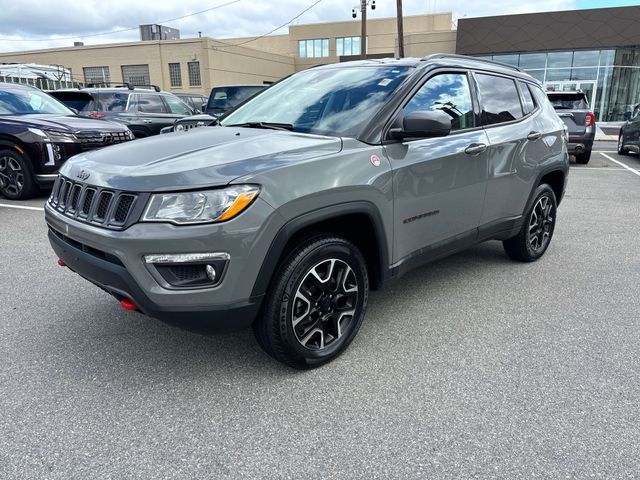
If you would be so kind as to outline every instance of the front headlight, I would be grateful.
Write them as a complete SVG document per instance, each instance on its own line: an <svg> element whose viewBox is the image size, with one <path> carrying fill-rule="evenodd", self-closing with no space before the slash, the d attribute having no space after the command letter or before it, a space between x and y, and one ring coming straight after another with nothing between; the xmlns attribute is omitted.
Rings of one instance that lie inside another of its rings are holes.
<svg viewBox="0 0 640 480"><path fill-rule="evenodd" d="M77 143L78 141L77 137L74 134L67 132L52 130L42 130L34 128L29 128L29 131L43 138L46 142L55 143Z"/></svg>
<svg viewBox="0 0 640 480"><path fill-rule="evenodd" d="M227 188L203 191L153 194L146 208L142 221L153 222L168 222L176 224L192 224L220 222L232 219L243 211L258 197L259 187L254 185L234 185Z"/></svg>
<svg viewBox="0 0 640 480"><path fill-rule="evenodd" d="M176 123L174 130L177 131L183 131L185 130L185 126L182 124L178 123L177 125Z"/></svg>

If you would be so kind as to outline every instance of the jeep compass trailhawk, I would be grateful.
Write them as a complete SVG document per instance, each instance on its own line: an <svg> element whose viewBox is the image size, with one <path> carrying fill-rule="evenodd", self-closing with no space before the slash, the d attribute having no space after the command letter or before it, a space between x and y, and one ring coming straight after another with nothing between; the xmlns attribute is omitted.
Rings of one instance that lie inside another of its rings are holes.
<svg viewBox="0 0 640 480"><path fill-rule="evenodd" d="M273 357L296 368L312 368L337 357L355 337L364 318L369 292L412 268L486 240L501 239L510 258L530 262L543 256L551 241L569 169L565 127L534 78L510 66L455 55L434 55L421 59L361 61L316 67L284 79L226 116L218 127L196 129L188 134L173 133L77 156L64 166L46 207L49 238L60 262L114 296L126 308L175 322L191 317L235 327L252 325L259 343Z"/></svg>

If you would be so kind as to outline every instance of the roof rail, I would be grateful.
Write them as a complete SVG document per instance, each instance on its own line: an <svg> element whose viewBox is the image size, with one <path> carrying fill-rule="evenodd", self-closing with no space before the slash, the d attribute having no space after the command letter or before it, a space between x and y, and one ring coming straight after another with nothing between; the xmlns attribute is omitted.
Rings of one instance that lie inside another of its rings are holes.
<svg viewBox="0 0 640 480"><path fill-rule="evenodd" d="M87 88L108 88L112 86L117 87L125 87L129 89L130 90L134 90L135 87L130 83L124 82L117 82L103 81L105 82L101 82L91 83L86 85Z"/></svg>
<svg viewBox="0 0 640 480"><path fill-rule="evenodd" d="M473 57L464 55L454 54L432 54L424 57L419 60L424 61L441 58L445 59L448 58L457 59L461 59L469 61L474 61L492 64L513 70L515 71L522 72L520 68L513 65L493 60L489 60L482 58Z"/></svg>
<svg viewBox="0 0 640 480"><path fill-rule="evenodd" d="M149 84L147 85L135 85L134 88L150 88L157 92L161 92L161 90L159 86L157 85Z"/></svg>

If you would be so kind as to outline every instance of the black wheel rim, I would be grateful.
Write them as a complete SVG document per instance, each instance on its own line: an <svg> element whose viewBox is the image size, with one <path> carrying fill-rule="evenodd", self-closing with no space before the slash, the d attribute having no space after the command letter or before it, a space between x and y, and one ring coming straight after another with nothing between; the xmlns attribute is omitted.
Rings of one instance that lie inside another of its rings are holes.
<svg viewBox="0 0 640 480"><path fill-rule="evenodd" d="M291 323L296 338L300 345L309 350L322 350L333 345L352 329L355 323L356 313L359 296L359 288L357 278L352 268L343 260L332 258L318 263L307 272L298 286L294 299L291 314Z"/></svg>
<svg viewBox="0 0 640 480"><path fill-rule="evenodd" d="M549 196L545 195L538 199L531 213L529 221L528 238L529 245L532 250L537 253L542 251L548 246L553 229L555 218L553 203Z"/></svg>
<svg viewBox="0 0 640 480"><path fill-rule="evenodd" d="M7 155L0 157L0 188L2 188L4 192L13 195L18 195L22 190L24 186L24 173L20 164L14 157Z"/></svg>

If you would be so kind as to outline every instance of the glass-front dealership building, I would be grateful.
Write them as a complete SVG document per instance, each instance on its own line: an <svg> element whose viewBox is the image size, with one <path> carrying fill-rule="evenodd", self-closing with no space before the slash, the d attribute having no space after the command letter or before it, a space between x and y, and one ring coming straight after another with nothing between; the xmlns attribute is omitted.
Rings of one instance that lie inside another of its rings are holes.
<svg viewBox="0 0 640 480"><path fill-rule="evenodd" d="M457 39L457 53L477 56L503 62L517 66L537 79L550 90L570 91L580 89L586 93L598 121L613 122L627 120L636 105L640 103L640 20L640 6L618 8L600 9L463 19L459 19Z"/></svg>

